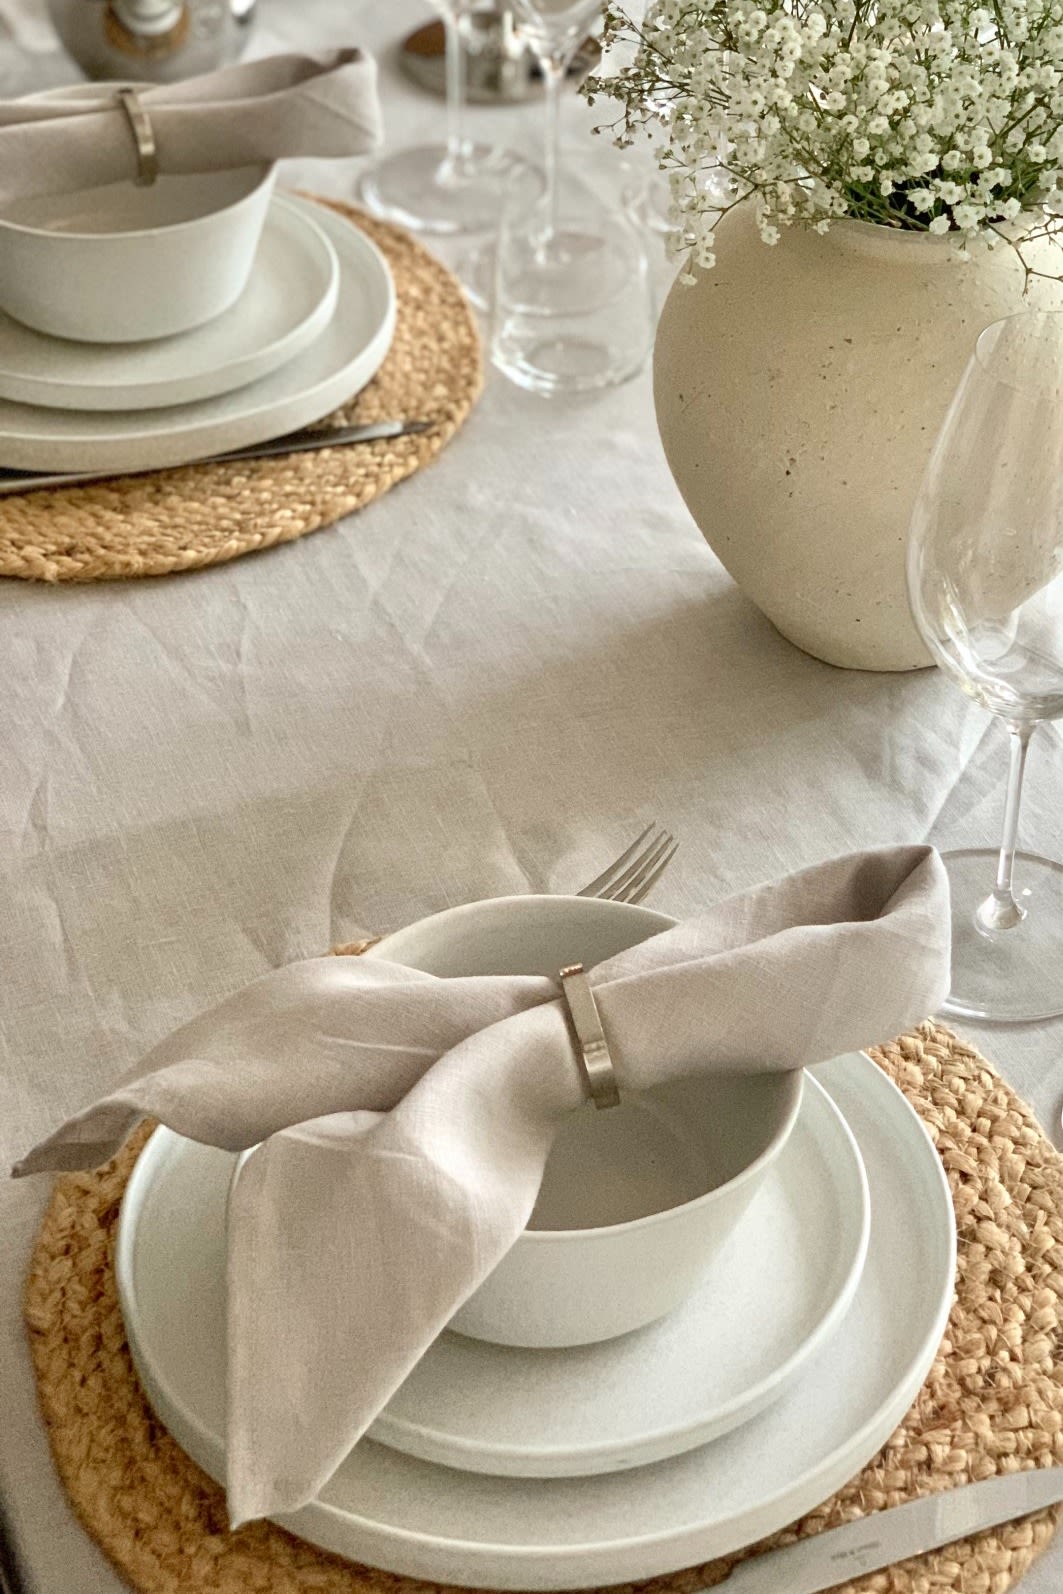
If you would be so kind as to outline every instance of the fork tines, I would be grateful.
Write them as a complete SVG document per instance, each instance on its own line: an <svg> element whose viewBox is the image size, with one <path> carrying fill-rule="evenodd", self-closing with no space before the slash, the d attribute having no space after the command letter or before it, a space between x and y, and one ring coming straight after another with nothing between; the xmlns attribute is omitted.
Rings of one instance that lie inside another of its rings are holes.
<svg viewBox="0 0 1063 1594"><path fill-rule="evenodd" d="M636 904L648 893L670 862L679 844L671 833L651 823L621 855L600 875L580 891L577 895Z"/></svg>

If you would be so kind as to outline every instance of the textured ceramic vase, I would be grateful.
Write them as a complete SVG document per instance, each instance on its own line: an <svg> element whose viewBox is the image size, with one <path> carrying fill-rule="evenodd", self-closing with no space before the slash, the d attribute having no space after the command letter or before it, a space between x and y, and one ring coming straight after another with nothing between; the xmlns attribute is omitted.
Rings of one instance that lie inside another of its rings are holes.
<svg viewBox="0 0 1063 1594"><path fill-rule="evenodd" d="M977 336L987 324L1026 305L1063 308L1060 284L1035 279L1024 301L1024 272L1007 244L959 262L950 240L855 222L835 223L826 235L793 226L773 248L761 242L750 207L740 206L718 228L717 264L692 286L674 285L661 315L654 360L656 415L671 471L702 533L739 586L790 641L826 662L852 668L910 671L931 662L911 621L905 590L904 553L909 517L931 447ZM1060 257L1053 248L1048 269L1060 271Z"/></svg>

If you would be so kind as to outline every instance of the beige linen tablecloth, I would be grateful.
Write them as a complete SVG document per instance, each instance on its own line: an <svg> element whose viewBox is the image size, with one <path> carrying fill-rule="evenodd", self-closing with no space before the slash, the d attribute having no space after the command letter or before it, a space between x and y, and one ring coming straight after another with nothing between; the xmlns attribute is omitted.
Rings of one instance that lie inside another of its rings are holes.
<svg viewBox="0 0 1063 1594"><path fill-rule="evenodd" d="M849 848L929 838L946 847L991 841L998 828L1006 752L1002 733L936 673L890 678L840 673L794 652L735 591L690 521L662 461L647 377L595 401L549 404L494 381L459 441L435 466L339 529L190 577L61 590L0 584L0 1162L100 1092L175 1025L268 968L478 895L579 886L654 816L680 833L684 847L653 902L672 915ZM121 1585L72 1518L54 1477L38 1417L20 1320L21 1276L44 1197L43 1181L0 1186L0 1486L35 1594L116 1594ZM263 0L255 50L386 43L429 14L416 0ZM971 1033L1049 1121L1063 1096L1063 1023ZM1053 730L1034 743L1023 841L1063 857L1063 748ZM384 58L384 107L396 143L440 134L440 107L406 86ZM14 60L0 48L0 81L23 88L74 76L60 56ZM537 111L475 111L474 130L529 145L538 133ZM350 194L356 163L307 167L295 175L323 191ZM1022 1594L1053 1594L1063 1583L1063 1542L1027 1577ZM570 138L587 123L571 105Z"/></svg>

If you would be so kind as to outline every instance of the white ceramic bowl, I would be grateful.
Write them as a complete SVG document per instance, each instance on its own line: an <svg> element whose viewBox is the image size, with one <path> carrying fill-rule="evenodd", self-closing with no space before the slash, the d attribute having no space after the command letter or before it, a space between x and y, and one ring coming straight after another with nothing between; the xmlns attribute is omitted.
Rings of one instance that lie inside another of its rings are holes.
<svg viewBox="0 0 1063 1594"><path fill-rule="evenodd" d="M659 1319L689 1296L786 1142L799 1112L804 1074L792 1072L749 1076L710 1074L626 1096L617 1108L598 1110L589 1103L564 1126L552 1151L529 1226L489 1278L452 1319L450 1327L477 1339L529 1347L561 1347L604 1341ZM576 897L526 896L482 901L443 912L388 936L364 955L394 960L442 976L499 973L555 974L564 965L581 960L588 968L674 924L672 919L640 907Z"/></svg>
<svg viewBox="0 0 1063 1594"><path fill-rule="evenodd" d="M26 325L57 337L93 342L132 342L173 335L209 321L235 303L248 281L274 185L275 168L262 166L189 175L161 176L152 186L140 187L131 181L73 193L24 197L0 209L0 309ZM81 84L37 97L108 96L117 85Z"/></svg>

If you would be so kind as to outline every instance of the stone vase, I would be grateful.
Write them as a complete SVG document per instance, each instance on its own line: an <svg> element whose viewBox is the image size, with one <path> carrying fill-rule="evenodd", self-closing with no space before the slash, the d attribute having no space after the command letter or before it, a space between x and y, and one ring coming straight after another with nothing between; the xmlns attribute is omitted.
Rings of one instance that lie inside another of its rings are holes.
<svg viewBox="0 0 1063 1594"><path fill-rule="evenodd" d="M717 234L717 265L690 285L674 284L661 315L654 357L655 402L660 433L673 477L704 536L739 586L789 641L826 662L849 668L892 671L917 669L931 662L910 618L905 586L905 543L909 520L930 449L977 336L990 322L1025 307L1063 308L1063 287L1037 278L1024 299L1025 274L1014 250L1005 243L960 262L952 240L851 221L835 222L824 236L797 226L784 230L777 246L762 243L751 207L742 205L723 219ZM1039 244L1038 266L1059 272L1063 263L1054 246Z"/></svg>

